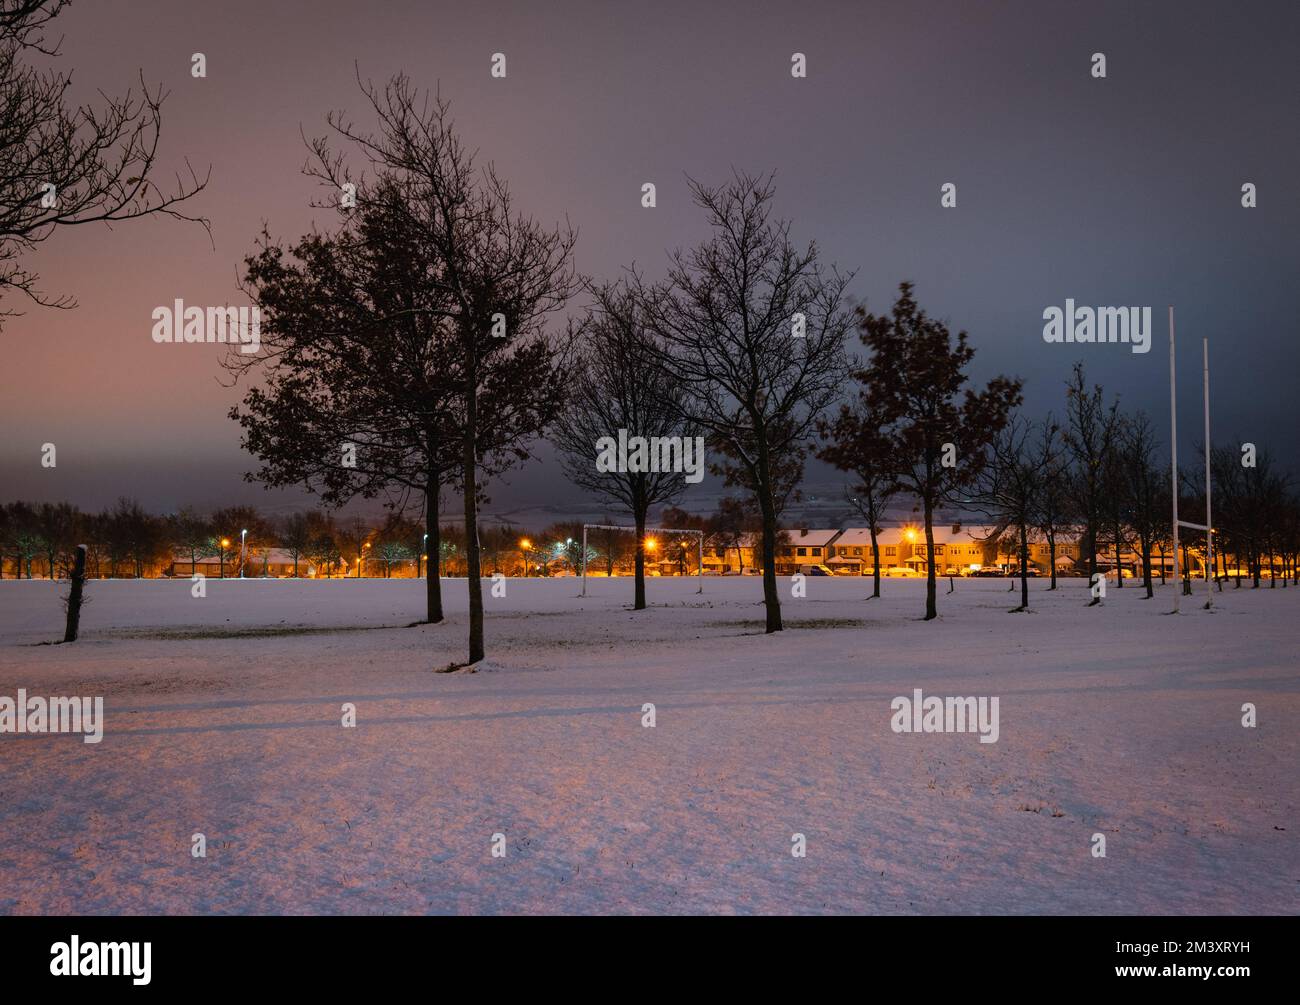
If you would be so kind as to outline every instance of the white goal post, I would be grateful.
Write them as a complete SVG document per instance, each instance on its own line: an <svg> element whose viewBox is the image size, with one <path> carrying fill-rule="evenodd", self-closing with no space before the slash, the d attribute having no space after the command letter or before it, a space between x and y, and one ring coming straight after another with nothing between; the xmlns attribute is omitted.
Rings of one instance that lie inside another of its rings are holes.
<svg viewBox="0 0 1300 1005"><path fill-rule="evenodd" d="M1177 442L1176 381L1174 318L1174 309L1172 304L1169 308L1169 328L1171 463L1172 523L1174 571L1174 615L1179 612L1180 579L1181 571L1179 531L1180 527L1203 531L1206 535L1205 576L1207 591L1205 610L1213 607L1214 564L1213 525L1211 511L1211 470L1208 338L1203 338L1203 391L1206 521L1205 525L1180 520L1178 513L1179 489Z"/></svg>
<svg viewBox="0 0 1300 1005"><path fill-rule="evenodd" d="M698 576L699 586L697 593L703 594L703 540L704 534L703 530L651 527L647 527L644 531L663 534L693 535L697 537ZM636 526L592 524L584 524L582 530L582 587L581 596L587 596L587 541L589 529L630 531L635 534L637 530Z"/></svg>

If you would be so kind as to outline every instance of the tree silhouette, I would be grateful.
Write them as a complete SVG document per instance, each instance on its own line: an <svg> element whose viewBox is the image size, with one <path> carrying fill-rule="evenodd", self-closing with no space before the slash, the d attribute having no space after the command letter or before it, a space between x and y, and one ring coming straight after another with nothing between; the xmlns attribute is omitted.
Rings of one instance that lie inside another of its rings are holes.
<svg viewBox="0 0 1300 1005"><path fill-rule="evenodd" d="M170 192L164 192L153 180L161 129L162 88L150 92L141 74L140 93L111 98L101 92L101 106L68 104L69 74L38 71L23 60L30 51L56 57L57 45L46 44L45 29L66 5L64 0L5 0L0 6L0 300L14 290L41 307L72 308L76 301L68 295L48 294L39 288L40 278L23 262L35 248L66 228L100 222L111 224L148 216L164 216L208 226L208 221L178 208L208 185L186 164L188 178L176 177ZM8 307L0 312L0 323L22 312Z"/></svg>
<svg viewBox="0 0 1300 1005"><path fill-rule="evenodd" d="M551 433L551 441L559 448L564 472L574 484L609 501L627 507L636 526L634 610L645 609L645 539L648 510L654 505L675 501L686 485L682 471L599 471L595 462L597 441L605 437L617 438L621 429L630 437L694 437L697 428L680 422L682 389L658 363L663 350L646 324L637 296L624 284L605 284L591 288L595 301L580 330L582 350L569 381L569 401Z"/></svg>
<svg viewBox="0 0 1300 1005"><path fill-rule="evenodd" d="M975 353L961 330L954 341L946 324L927 317L912 296L913 284L903 282L891 314L878 316L859 309L860 336L872 355L866 368L856 377L864 386L865 402L880 417L894 458L894 489L913 495L923 513L928 566L925 620L937 617L933 527L934 512L942 505L962 503L985 463L985 451L1006 424L1010 411L1021 402L1021 380L1000 376L993 378L983 391L962 390L968 379L965 372Z"/></svg>
<svg viewBox="0 0 1300 1005"><path fill-rule="evenodd" d="M682 389L680 416L684 422L701 428L717 458L711 467L754 495L761 520L763 577L767 633L783 629L774 567L779 513L798 483L817 418L837 396L845 367L844 342L852 320L843 305L850 276L822 268L815 243L799 249L790 240L788 222L771 219L774 179L740 173L718 188L689 181L694 202L703 210L714 234L689 252L673 252L666 282L657 286L637 285L652 326L664 348L662 365Z"/></svg>

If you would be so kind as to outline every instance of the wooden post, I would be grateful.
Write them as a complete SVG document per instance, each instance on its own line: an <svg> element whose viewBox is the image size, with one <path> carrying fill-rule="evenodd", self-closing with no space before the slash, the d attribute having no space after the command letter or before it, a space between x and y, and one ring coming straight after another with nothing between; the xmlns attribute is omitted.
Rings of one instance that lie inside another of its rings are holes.
<svg viewBox="0 0 1300 1005"><path fill-rule="evenodd" d="M67 613L64 643L76 641L78 636L80 612L83 600L87 547L83 544L78 545L74 568L71 580L71 589L67 604Z"/></svg>

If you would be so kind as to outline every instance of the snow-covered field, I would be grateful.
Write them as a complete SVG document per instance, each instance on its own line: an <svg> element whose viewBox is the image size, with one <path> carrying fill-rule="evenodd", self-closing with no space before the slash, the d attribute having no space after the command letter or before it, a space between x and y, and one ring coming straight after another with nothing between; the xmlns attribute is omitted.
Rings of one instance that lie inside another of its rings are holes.
<svg viewBox="0 0 1300 1005"><path fill-rule="evenodd" d="M422 583L414 581L208 581L206 598L191 598L189 582L93 582L76 645L39 646L62 635L61 584L0 581L0 695L103 695L107 728L98 746L71 735L0 735L0 913L845 912L1296 913L1300 901L1300 589L1224 590L1212 614L1191 602L1173 619L1171 587L1145 602L1137 588L1111 589L1104 607L1088 609L1081 579L1052 594L1032 582L1034 614L1014 614L1002 580L941 582L939 621L921 623L924 583L886 580L884 599L868 601L869 581L809 579L807 599L784 598L787 632L764 637L758 579L726 579L649 581L650 611L630 612L631 582L594 580L584 601L574 579L510 581L505 599L486 595L488 664L475 675L432 672L465 656L465 583L447 582L448 622L404 628L422 614ZM1000 698L1000 737L891 731L892 698L923 694ZM343 703L356 703L357 728L340 726ZM1242 727L1244 702L1257 705L1258 728ZM207 858L190 856L194 833L206 835ZM806 834L807 857L792 857L792 834ZM656 727L642 727L643 703L656 705ZM505 834L505 857L492 857L493 834ZM1106 858L1091 853L1095 833L1106 836Z"/></svg>

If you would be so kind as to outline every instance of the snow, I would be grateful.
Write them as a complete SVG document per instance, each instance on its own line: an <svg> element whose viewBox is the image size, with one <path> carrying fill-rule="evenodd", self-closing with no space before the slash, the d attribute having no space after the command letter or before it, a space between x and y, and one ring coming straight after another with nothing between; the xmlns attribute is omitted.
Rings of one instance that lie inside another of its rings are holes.
<svg viewBox="0 0 1300 1005"><path fill-rule="evenodd" d="M581 600L576 579L508 581L506 598L486 596L488 660L476 674L432 672L464 657L467 607L463 580L446 582L447 623L406 628L422 614L421 581L213 581L194 599L188 581L91 582L76 645L38 646L62 636L61 584L0 581L0 695L103 695L106 735L97 746L70 735L0 735L0 912L9 913L760 913L1295 913L1300 907L1298 589L1225 590L1206 613L1199 597L1174 619L1171 587L1149 602L1129 586L1089 609L1083 580L1067 580L1055 595L1031 582L1033 614L1013 614L1005 580L940 582L940 620L922 623L923 581L886 580L883 599L869 600L870 579L808 579L806 600L782 584L787 632L763 636L760 579L709 578L649 580L650 610L632 613L630 580L592 580ZM1000 739L983 745L976 734L893 733L890 702L919 688L927 695L1000 697ZM358 727L341 727L342 703L356 703ZM1242 703L1258 706L1258 728L1242 727ZM206 835L207 858L190 857L193 833ZM807 835L807 858L791 857L794 833ZM656 727L641 726L644 702L656 705ZM505 858L490 855L495 832L506 834ZM1106 836L1106 858L1092 857L1093 834Z"/></svg>

